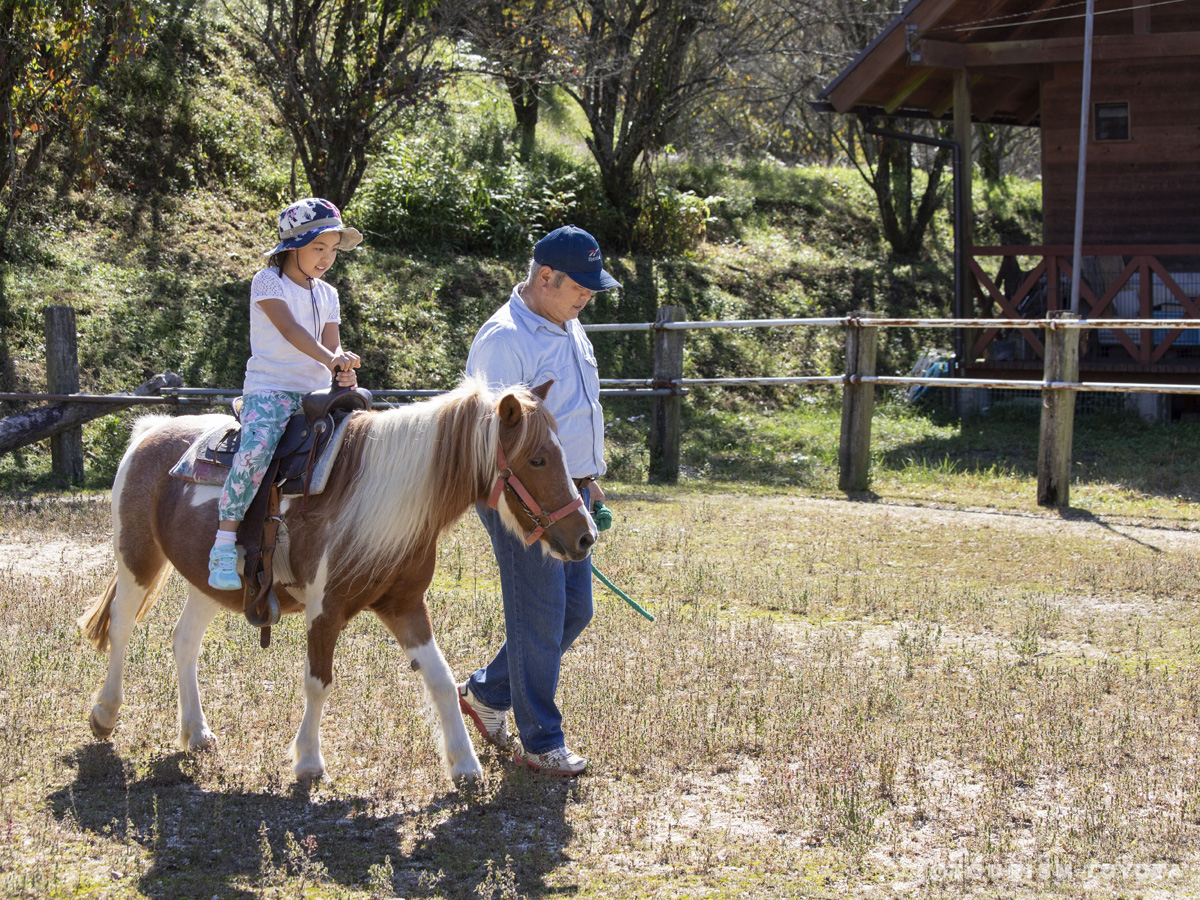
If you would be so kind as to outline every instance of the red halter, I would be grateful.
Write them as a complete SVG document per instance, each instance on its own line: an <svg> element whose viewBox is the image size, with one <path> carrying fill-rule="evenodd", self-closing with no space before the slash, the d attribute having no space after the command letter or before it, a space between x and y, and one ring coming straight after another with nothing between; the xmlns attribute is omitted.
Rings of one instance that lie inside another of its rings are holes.
<svg viewBox="0 0 1200 900"><path fill-rule="evenodd" d="M545 513L537 502L511 470L508 465L502 445L497 441L497 461L499 472L488 502L488 506L498 510L500 499L506 487L512 490L518 502L535 524L535 528L524 536L526 545L533 545L548 527L567 515L583 506L583 496L577 496L572 502L552 513Z"/></svg>

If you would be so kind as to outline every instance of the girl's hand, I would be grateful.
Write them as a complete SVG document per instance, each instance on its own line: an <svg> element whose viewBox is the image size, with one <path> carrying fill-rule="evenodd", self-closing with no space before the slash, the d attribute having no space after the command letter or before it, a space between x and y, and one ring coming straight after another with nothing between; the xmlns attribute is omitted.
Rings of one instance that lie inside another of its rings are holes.
<svg viewBox="0 0 1200 900"><path fill-rule="evenodd" d="M335 371L340 368L344 373L360 366L360 357L356 354L340 349L333 351L331 358L326 364L331 371Z"/></svg>
<svg viewBox="0 0 1200 900"><path fill-rule="evenodd" d="M360 366L360 357L356 354L339 348L327 364L334 374L334 381L338 386L353 388L357 386L357 379L354 369Z"/></svg>

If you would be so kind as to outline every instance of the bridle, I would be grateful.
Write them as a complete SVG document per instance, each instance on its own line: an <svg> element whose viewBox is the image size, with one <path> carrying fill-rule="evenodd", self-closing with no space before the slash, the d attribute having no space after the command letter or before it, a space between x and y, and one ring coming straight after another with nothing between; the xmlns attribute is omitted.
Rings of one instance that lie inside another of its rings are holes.
<svg viewBox="0 0 1200 900"><path fill-rule="evenodd" d="M535 528L524 536L525 545L533 545L551 525L583 506L584 501L581 495L577 495L575 499L555 512L546 513L509 467L502 444L497 440L497 463L499 471L488 501L489 508L498 510L501 497L506 487L512 491L519 504L534 523Z"/></svg>

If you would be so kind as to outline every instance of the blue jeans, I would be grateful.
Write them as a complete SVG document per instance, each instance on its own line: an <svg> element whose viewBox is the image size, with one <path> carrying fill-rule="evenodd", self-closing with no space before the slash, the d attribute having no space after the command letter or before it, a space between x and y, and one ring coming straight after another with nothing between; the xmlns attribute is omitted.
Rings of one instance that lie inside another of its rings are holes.
<svg viewBox="0 0 1200 900"><path fill-rule="evenodd" d="M502 710L512 709L523 747L529 752L543 753L566 745L561 726L562 716L555 702L562 656L591 620L593 613L591 556L579 562L563 562L545 554L539 545L528 547L502 524L499 513L480 503L475 509L489 534L500 571L506 639L490 663L473 673L468 682L474 695L487 706ZM590 491L582 491L585 507L590 509Z"/></svg>

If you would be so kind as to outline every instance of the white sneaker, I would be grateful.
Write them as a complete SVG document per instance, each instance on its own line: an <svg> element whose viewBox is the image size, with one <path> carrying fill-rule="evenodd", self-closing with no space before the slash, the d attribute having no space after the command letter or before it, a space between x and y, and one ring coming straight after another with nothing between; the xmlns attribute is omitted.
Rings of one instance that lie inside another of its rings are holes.
<svg viewBox="0 0 1200 900"><path fill-rule="evenodd" d="M522 747L517 749L513 757L514 763L548 775L573 777L581 774L586 769L588 761L564 746L550 750L540 754L527 751Z"/></svg>
<svg viewBox="0 0 1200 900"><path fill-rule="evenodd" d="M215 589L226 591L238 590L242 588L242 580L237 571L238 555L236 545L228 545L220 547L215 546L210 550L208 584Z"/></svg>
<svg viewBox="0 0 1200 900"><path fill-rule="evenodd" d="M458 687L461 712L472 721L487 742L502 750L507 750L513 745L513 740L507 728L507 712L489 707L480 701L470 689L469 682L465 682Z"/></svg>

